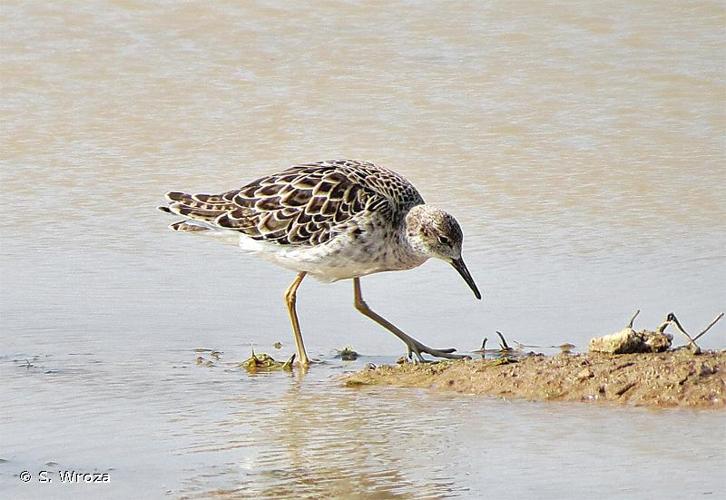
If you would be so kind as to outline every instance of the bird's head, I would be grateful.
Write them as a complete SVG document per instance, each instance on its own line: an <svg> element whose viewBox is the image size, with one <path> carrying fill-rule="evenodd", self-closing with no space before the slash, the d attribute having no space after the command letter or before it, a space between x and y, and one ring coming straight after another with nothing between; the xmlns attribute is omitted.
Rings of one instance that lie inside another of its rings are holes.
<svg viewBox="0 0 726 500"><path fill-rule="evenodd" d="M406 231L408 242L416 252L428 258L437 258L449 263L453 266L471 288L477 299L481 299L481 295L461 256L463 239L463 234L459 225L455 218L443 210L424 204L412 208L406 216Z"/></svg>

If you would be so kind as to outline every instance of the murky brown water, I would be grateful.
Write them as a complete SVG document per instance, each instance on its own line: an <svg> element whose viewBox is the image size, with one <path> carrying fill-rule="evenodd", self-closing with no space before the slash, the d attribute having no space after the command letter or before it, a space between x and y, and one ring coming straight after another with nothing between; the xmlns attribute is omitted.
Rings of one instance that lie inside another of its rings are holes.
<svg viewBox="0 0 726 500"><path fill-rule="evenodd" d="M0 187L3 199L0 305L1 349L0 489L12 497L83 496L149 497L224 494L244 496L481 497L629 496L686 498L726 490L723 416L710 413L669 412L504 402L390 389L347 390L335 378L368 362L391 361L403 352L396 339L354 312L350 284L303 283L298 304L309 351L327 362L304 377L276 374L248 377L233 366L254 346L267 351L280 339L284 358L293 348L281 293L293 276L218 243L168 232L168 219L154 210L165 190L222 191L294 162L341 157L365 158L390 166L412 179L427 200L455 213L466 230L465 256L486 298L477 303L459 277L443 263L429 262L423 269L369 277L362 282L368 303L405 329L432 345L474 349L496 330L529 344L585 343L590 336L619 329L638 307L640 326L655 326L671 309L694 331L726 307L726 57L726 7L713 2L571 2L564 6L540 2L400 3L256 3L101 2L79 4L2 2ZM109 472L111 485L22 484L19 471L68 470ZM213 368L195 365L195 347L225 351ZM367 356L350 365L333 360L334 350L350 344ZM724 347L722 326L704 338L703 347Z"/></svg>

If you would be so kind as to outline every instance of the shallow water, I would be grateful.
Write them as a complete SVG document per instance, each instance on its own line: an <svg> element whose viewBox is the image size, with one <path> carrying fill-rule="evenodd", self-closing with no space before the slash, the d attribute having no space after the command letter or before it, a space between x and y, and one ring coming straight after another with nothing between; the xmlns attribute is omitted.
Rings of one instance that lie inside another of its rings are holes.
<svg viewBox="0 0 726 500"><path fill-rule="evenodd" d="M411 272L382 274L362 280L368 304L406 330L434 346L473 349L497 330L526 344L586 344L588 337L620 329L636 308L643 310L635 326L654 327L671 310L695 332L726 307L726 187L726 73L723 4L665 2L656 11L647 2L570 3L567 9L539 2L428 5L416 2L370 6L355 2L321 4L315 9L278 2L250 4L115 1L80 5L2 2L0 187L7 211L1 221L0 306L1 350L0 490L13 497L88 496L142 497L232 495L423 497L501 495L553 498L564 496L695 497L726 490L723 417L715 414L510 402L387 388L356 390L342 388L337 376L366 363L392 361L403 352L399 342L353 310L351 284L302 283L298 304L309 353L327 361L303 376L278 373L249 377L234 366L254 347L284 359L294 350L281 295L293 276L219 243L166 230L172 220L154 210L165 190L222 191L295 162L342 157L367 158L400 171L416 184L426 200L454 212L465 230L465 258L485 298L479 303L454 271L437 261ZM111 485L22 484L19 472L70 470L109 472ZM195 364L195 347L224 352L213 368ZM355 363L336 362L333 351L350 344L365 356ZM704 337L702 347L724 347L723 325Z"/></svg>

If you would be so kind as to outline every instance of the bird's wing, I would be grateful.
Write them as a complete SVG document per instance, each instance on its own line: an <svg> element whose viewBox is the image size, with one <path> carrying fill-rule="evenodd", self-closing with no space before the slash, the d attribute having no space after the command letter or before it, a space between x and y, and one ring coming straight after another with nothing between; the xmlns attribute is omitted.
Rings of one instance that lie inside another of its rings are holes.
<svg viewBox="0 0 726 500"><path fill-rule="evenodd" d="M166 194L170 205L162 209L222 229L238 231L254 239L268 241L283 245L296 245L309 246L325 243L345 229L356 216L370 210L383 211L390 210L390 199L367 186L355 169L346 168L343 162L321 162L293 166L284 171L257 179L238 190L216 195L192 195L174 192Z"/></svg>

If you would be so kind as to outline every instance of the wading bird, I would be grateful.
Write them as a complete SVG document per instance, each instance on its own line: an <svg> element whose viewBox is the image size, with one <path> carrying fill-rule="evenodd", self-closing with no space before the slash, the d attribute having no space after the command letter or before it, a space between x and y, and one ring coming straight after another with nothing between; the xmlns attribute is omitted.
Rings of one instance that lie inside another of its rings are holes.
<svg viewBox="0 0 726 500"><path fill-rule="evenodd" d="M435 349L422 344L370 309L362 297L360 277L379 272L410 269L421 265L430 258L438 258L451 264L469 285L478 300L481 295L462 258L463 234L457 221L445 211L426 204L414 186L398 173L368 162L349 160L336 160L294 165L281 172L260 178L240 188L219 194L191 194L173 191L166 194L167 205L159 209L185 218L169 226L176 231L199 232L233 237L242 250L255 253L281 266L297 272L297 276L284 294L296 344L297 357L300 364L306 367L310 361L305 349L295 305L298 287L308 274L322 281L353 280L354 304L357 310L390 331L407 345L409 359L413 353L418 361L425 361L421 353L452 359L465 357L454 353L455 349Z"/></svg>

